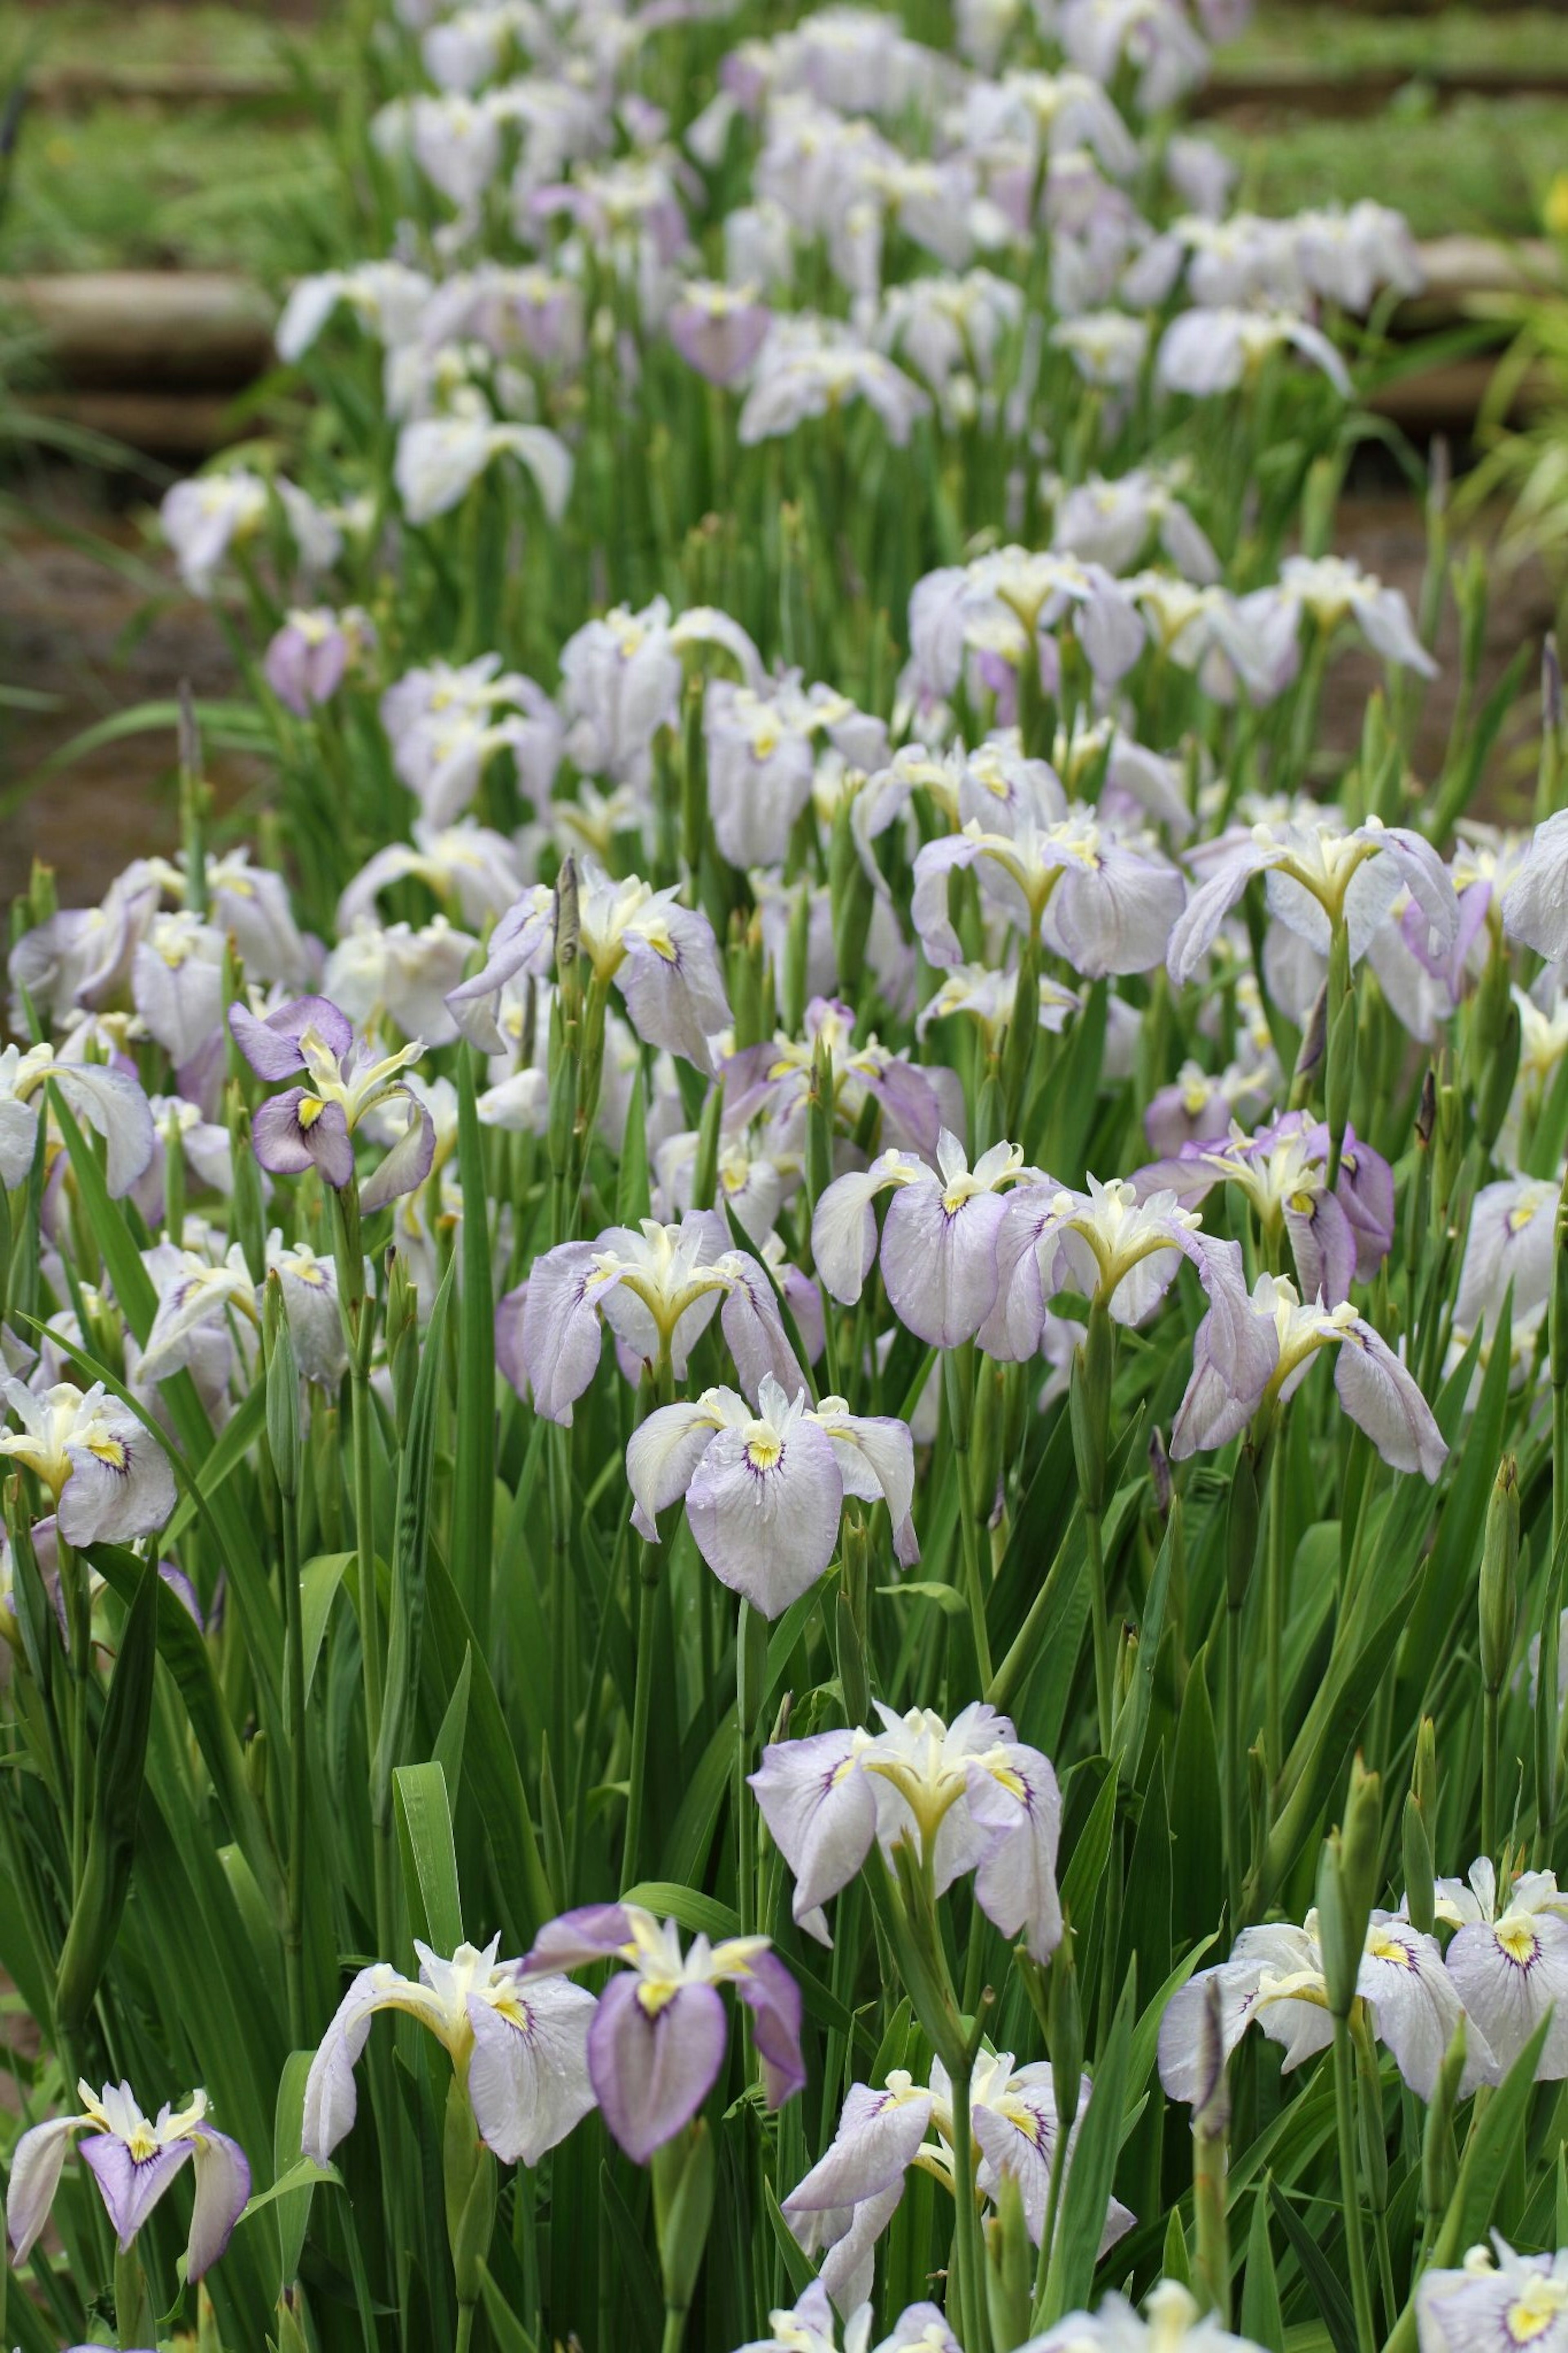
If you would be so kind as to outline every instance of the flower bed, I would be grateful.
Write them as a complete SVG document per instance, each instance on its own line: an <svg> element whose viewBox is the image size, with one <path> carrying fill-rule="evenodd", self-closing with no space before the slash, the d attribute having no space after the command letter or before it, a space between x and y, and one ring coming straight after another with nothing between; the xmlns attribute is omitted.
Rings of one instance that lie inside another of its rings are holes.
<svg viewBox="0 0 1568 2353"><path fill-rule="evenodd" d="M0 1955L41 2035L5 2170L12 2341L302 2347L1019 2348L1551 2345L1563 2331L1560 1814L1568 1344L1559 1193L1568 1127L1562 683L1552 652L1526 776L1497 751L1537 649L1481 695L1486 563L1449 564L1444 479L1427 486L1430 564L1414 601L1331 551L1387 309L1419 276L1405 224L1376 205L1275 220L1230 212L1225 160L1177 124L1236 6L1093 0L889 16L508 5L368 22L378 107L345 106L342 160L363 243L294 284L276 330L291 431L243 444L163 503L168 544L232 637L245 700L180 713L182 852L135 860L95 907L62 909L42 868L15 909L0 1117L7 1378ZM217 822L203 776L202 726L267 761L265 806ZM1459 689L1441 759L1413 765L1439 631L1457 620ZM1347 649L1381 677L1346 742Z"/></svg>

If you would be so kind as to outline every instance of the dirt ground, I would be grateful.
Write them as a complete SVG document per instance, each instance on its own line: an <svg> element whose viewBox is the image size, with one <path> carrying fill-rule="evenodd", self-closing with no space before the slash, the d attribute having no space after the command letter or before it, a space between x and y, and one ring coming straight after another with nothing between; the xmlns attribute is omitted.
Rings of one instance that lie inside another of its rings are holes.
<svg viewBox="0 0 1568 2353"><path fill-rule="evenodd" d="M71 530L95 530L156 566L168 585L159 601L45 529L15 525L0 540L0 688L18 687L53 699L48 711L0 711L0 897L23 887L35 855L55 866L62 904L90 902L133 856L173 845L176 831L171 733L135 734L78 761L30 791L26 785L41 763L86 727L140 702L169 700L184 676L200 699L236 692L233 660L213 612L181 594L163 557L152 555L133 514L104 515L57 485L47 493L55 522ZM1426 562L1420 513L1408 498L1381 494L1347 500L1335 544L1415 600ZM1485 644L1483 683L1493 684L1521 643L1538 644L1555 616L1552 586L1538 567L1496 574ZM1335 750L1351 748L1358 735L1366 691L1377 681L1377 665L1347 653L1333 671L1325 715L1325 739ZM1418 774L1435 776L1451 720L1455 689L1451 623L1443 674L1431 689L1415 752ZM263 779L256 764L231 758L214 763L221 796L229 802ZM1533 702L1525 700L1514 733L1524 739L1533 723Z"/></svg>

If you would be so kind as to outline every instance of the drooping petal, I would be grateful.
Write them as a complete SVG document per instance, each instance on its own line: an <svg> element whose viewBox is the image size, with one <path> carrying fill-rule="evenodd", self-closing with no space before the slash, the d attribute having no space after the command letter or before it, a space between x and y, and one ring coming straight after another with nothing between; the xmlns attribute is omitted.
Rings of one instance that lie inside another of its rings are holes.
<svg viewBox="0 0 1568 2353"><path fill-rule="evenodd" d="M760 1768L748 1778L769 1831L795 1876L794 1917L824 1943L831 1943L820 1907L852 1879L868 1857L877 1831L874 1790L855 1762L858 1735L837 1730L766 1746Z"/></svg>
<svg viewBox="0 0 1568 2353"><path fill-rule="evenodd" d="M730 1282L720 1309L720 1323L743 1393L754 1400L763 1379L771 1375L791 1398L807 1388L806 1377L784 1330L773 1282L765 1268L747 1252L728 1252L722 1265ZM703 1304L700 1301L688 1315L698 1315ZM690 1326L692 1345L700 1324ZM682 1317L683 1338L689 1319Z"/></svg>
<svg viewBox="0 0 1568 2353"><path fill-rule="evenodd" d="M684 1982L667 1994L659 1988L654 2007L646 2002L643 1980L629 1971L613 1978L599 2000L586 2042L590 2077L607 2126L615 2139L635 2162L643 2163L695 2116L718 2076L728 2045L728 2022L722 1998L711 1985Z"/></svg>
<svg viewBox="0 0 1568 2353"><path fill-rule="evenodd" d="M910 1516L914 1481L913 1445L909 1425L892 1417L861 1417L842 1410L842 1400L824 1399L815 1418L832 1443L845 1493L864 1501L886 1500L893 1527L895 1554L901 1566L910 1566L920 1558L920 1549Z"/></svg>
<svg viewBox="0 0 1568 2353"><path fill-rule="evenodd" d="M1207 876L1174 922L1170 936L1166 962L1173 981L1183 987L1191 979L1215 943L1226 916L1241 898L1250 879L1268 862L1268 852L1249 839L1216 860Z"/></svg>
<svg viewBox="0 0 1568 2353"><path fill-rule="evenodd" d="M563 1244L535 1259L523 1294L521 1335L518 1354L537 1411L548 1419L569 1426L574 1402L593 1379L602 1350L602 1327L597 1305L609 1287L595 1277L596 1248L587 1242ZM517 1294L501 1303L504 1313Z"/></svg>
<svg viewBox="0 0 1568 2353"><path fill-rule="evenodd" d="M1501 902L1504 930L1552 963L1568 958L1568 809L1561 809L1537 826L1527 852Z"/></svg>
<svg viewBox="0 0 1568 2353"><path fill-rule="evenodd" d="M803 2088L806 2075L800 2048L802 1997L794 1977L774 1953L765 1952L754 1957L735 1981L737 1995L753 2013L753 2037L763 2073L767 2105L776 2109Z"/></svg>
<svg viewBox="0 0 1568 2353"><path fill-rule="evenodd" d="M622 1955L635 1941L634 1921L630 1909L617 1903L575 1907L542 1926L523 1963L521 1974L526 1977L570 1970L600 1959Z"/></svg>
<svg viewBox="0 0 1568 2353"><path fill-rule="evenodd" d="M1466 2011L1483 2033L1502 2073L1510 2069L1550 2009L1553 2018L1536 2067L1537 2081L1559 2081L1568 2076L1568 1922L1548 1911L1512 1914L1498 1924L1477 1922L1460 1926L1448 1947L1445 1963Z"/></svg>
<svg viewBox="0 0 1568 2353"><path fill-rule="evenodd" d="M353 1176L353 1154L342 1105L333 1102L323 1103L305 1090L296 1087L258 1105L252 1124L253 1149L260 1166L273 1174L295 1175L315 1166L326 1182L340 1190Z"/></svg>
<svg viewBox="0 0 1568 2353"><path fill-rule="evenodd" d="M152 2211L195 2151L191 2140L177 2141L156 2149L146 2158L138 2160L117 2134L104 2132L85 2136L79 2153L93 2172L121 2252L128 2251Z"/></svg>
<svg viewBox="0 0 1568 2353"><path fill-rule="evenodd" d="M715 1435L688 1488L688 1521L699 1550L719 1578L773 1620L811 1587L831 1561L838 1535L843 1490L831 1443L813 1423L798 1419L778 1441L749 1435L746 1429L727 1429Z"/></svg>
<svg viewBox="0 0 1568 2353"><path fill-rule="evenodd" d="M197 2279L221 2257L251 2194L251 2171L245 2153L234 2139L204 2126L190 2137L195 2152L195 2200L187 2257L188 2276Z"/></svg>
<svg viewBox="0 0 1568 2353"><path fill-rule="evenodd" d="M133 1418L126 1414L105 1423L103 1432L94 1442L68 1447L72 1471L61 1492L58 1511L58 1533L79 1547L101 1541L123 1542L160 1529L174 1511L175 1491L172 1469L160 1443Z"/></svg>
<svg viewBox="0 0 1568 2353"><path fill-rule="evenodd" d="M638 1427L628 1442L626 1460L627 1478L634 1500L633 1525L647 1541L658 1542L657 1514L686 1494L692 1477L722 1423L706 1398L655 1409ZM741 1419L749 1419L742 1399L733 1398ZM720 1391L721 1398L734 1397L734 1392Z"/></svg>
<svg viewBox="0 0 1568 2353"><path fill-rule="evenodd" d="M501 2161L533 2167L546 2151L557 2145L595 2104L588 2073L587 2036L596 2006L593 1994L559 1978L546 1977L518 1989L507 2008L470 1993L466 2007L474 2039L468 2076L468 2093L480 2137Z"/></svg>
<svg viewBox="0 0 1568 2353"><path fill-rule="evenodd" d="M853 1170L833 1180L820 1194L812 1220L812 1251L819 1276L833 1298L848 1306L857 1303L876 1257L878 1239L873 1202L888 1187L929 1180L930 1171L914 1153L888 1153L865 1171Z"/></svg>
<svg viewBox="0 0 1568 2353"><path fill-rule="evenodd" d="M425 1183L433 1164L436 1142L435 1124L428 1108L406 1089L403 1096L409 1107L408 1124L403 1134L390 1149L361 1191L361 1208L368 1215Z"/></svg>
<svg viewBox="0 0 1568 2353"><path fill-rule="evenodd" d="M883 1235L881 1266L889 1300L906 1327L931 1346L952 1347L974 1336L991 1312L997 1292L996 1243L1007 1204L1002 1194L990 1191L970 1193L952 1205L938 1182L902 1188L889 1207Z"/></svg>
<svg viewBox="0 0 1568 2353"><path fill-rule="evenodd" d="M898 2187L918 2152L931 2121L933 2101L930 2091L890 2087L879 2090L859 2082L852 2085L844 2102L836 2136L827 2152L782 2202L790 2221L813 2211L850 2207Z"/></svg>
<svg viewBox="0 0 1568 2353"><path fill-rule="evenodd" d="M397 1989L407 1989L407 1982L383 1962L363 1968L351 1983L319 2046L308 2074L303 2102L300 2147L304 2154L321 2165L352 2127L358 2110L353 2071L366 2042L374 2012L394 2004Z"/></svg>
<svg viewBox="0 0 1568 2353"><path fill-rule="evenodd" d="M47 2223L73 2136L82 2129L83 2118L68 2116L33 2126L20 2136L13 2149L5 2203L6 2220L15 2265L23 2264Z"/></svg>
<svg viewBox="0 0 1568 2353"><path fill-rule="evenodd" d="M1431 2100L1442 2062L1464 2011L1456 1983L1445 1968L1436 1939L1418 1933L1405 1922L1373 1914L1355 1989L1373 2011L1378 2037L1387 2045L1409 2087L1423 2100ZM1493 2058L1477 2020L1468 2021L1466 2072L1459 2089L1461 2098L1494 2073Z"/></svg>
<svg viewBox="0 0 1568 2353"><path fill-rule="evenodd" d="M1060 1831L1060 1795L1054 1771L1047 1757L1023 1744L1004 1747L995 1758L971 1762L967 1776L968 1811L973 1823L994 1833L975 1872L975 1896L984 1911L1009 1939L1022 1936L1032 1959L1044 1963L1061 1941L1062 1920L1056 1873Z"/></svg>
<svg viewBox="0 0 1568 2353"><path fill-rule="evenodd" d="M1411 1373L1370 1324L1359 1318L1346 1331L1335 1355L1335 1384L1346 1412L1370 1437L1385 1461L1401 1471L1419 1471L1428 1482L1436 1482L1449 1451L1426 1399Z"/></svg>
<svg viewBox="0 0 1568 2353"><path fill-rule="evenodd" d="M53 1066L49 1073L70 1109L103 1139L107 1147L105 1180L111 1198L121 1198L145 1172L153 1155L155 1136L151 1107L138 1081L131 1074L98 1066L60 1063Z"/></svg>

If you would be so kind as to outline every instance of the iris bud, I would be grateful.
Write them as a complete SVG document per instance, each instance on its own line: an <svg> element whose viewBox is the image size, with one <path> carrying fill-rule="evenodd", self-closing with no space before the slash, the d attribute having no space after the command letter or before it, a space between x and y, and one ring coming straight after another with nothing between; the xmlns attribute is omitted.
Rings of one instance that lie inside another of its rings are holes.
<svg viewBox="0 0 1568 2353"><path fill-rule="evenodd" d="M1510 1454L1500 1461L1488 1510L1479 1582L1479 1641L1483 1686L1489 1694L1501 1691L1513 1645L1517 1614L1517 1578L1520 1531L1520 1511L1517 1461Z"/></svg>

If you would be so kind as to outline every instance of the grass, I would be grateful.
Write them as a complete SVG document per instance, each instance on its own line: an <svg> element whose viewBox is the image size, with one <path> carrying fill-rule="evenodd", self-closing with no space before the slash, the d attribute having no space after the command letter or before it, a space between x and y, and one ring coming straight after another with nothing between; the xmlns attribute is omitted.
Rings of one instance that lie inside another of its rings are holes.
<svg viewBox="0 0 1568 2353"><path fill-rule="evenodd" d="M1314 121L1279 124L1258 135L1213 125L1214 135L1244 166L1243 201L1269 215L1286 214L1304 206L1372 196L1405 213L1418 237L1464 232L1513 236L1539 235L1544 189L1568 156L1568 107L1535 100L1464 100L1439 113L1401 102L1376 117L1350 121Z"/></svg>
<svg viewBox="0 0 1568 2353"><path fill-rule="evenodd" d="M1568 49L1562 11L1539 7L1504 10L1459 6L1414 10L1406 0L1397 12L1303 5L1300 0L1284 5L1263 5L1247 37L1224 51L1223 67L1239 71L1264 65L1351 75L1366 68L1407 68L1413 76L1439 68L1454 70L1470 67L1535 69L1563 64Z"/></svg>

